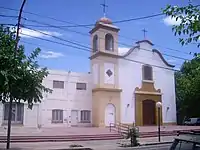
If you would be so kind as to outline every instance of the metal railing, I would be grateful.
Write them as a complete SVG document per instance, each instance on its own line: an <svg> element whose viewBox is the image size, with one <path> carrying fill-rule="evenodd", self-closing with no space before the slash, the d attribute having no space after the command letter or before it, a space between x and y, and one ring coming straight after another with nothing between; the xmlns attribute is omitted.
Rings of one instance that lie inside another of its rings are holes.
<svg viewBox="0 0 200 150"><path fill-rule="evenodd" d="M134 126L135 126L133 122L133 125L132 126L130 125L124 124L119 122L117 123L110 123L110 127L109 128L111 133L113 131L118 133L122 136L126 136L128 133L130 128Z"/></svg>

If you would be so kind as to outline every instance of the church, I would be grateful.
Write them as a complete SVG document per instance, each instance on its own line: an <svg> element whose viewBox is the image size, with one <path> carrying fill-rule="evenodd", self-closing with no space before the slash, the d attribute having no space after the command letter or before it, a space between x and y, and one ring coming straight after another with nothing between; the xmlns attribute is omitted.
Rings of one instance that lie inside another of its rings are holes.
<svg viewBox="0 0 200 150"><path fill-rule="evenodd" d="M85 127L83 126L106 127L117 123L130 124L134 124L137 126L150 126L158 124L158 109L155 104L158 102L162 103L160 117L161 124L166 125L176 124L176 112L175 91L174 66L168 63L157 49L154 49L154 46L152 42L146 39L137 42L124 54L119 53L118 44L118 34L120 29L114 25L110 19L103 17L97 21L90 33L91 37L91 48L90 63L91 72L87 73L80 73L68 71L49 70L50 74L44 79L43 84L54 91L50 94L44 94L44 97L41 103L34 104L32 110L28 109L27 103L13 104L12 119L12 126L31 127L41 128L46 127ZM8 118L8 104L0 104L0 126L6 126Z"/></svg>

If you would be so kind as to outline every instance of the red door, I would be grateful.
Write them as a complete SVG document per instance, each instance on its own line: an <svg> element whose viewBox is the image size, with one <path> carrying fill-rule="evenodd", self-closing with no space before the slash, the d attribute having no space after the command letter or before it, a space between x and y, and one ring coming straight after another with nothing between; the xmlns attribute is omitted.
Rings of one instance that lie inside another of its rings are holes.
<svg viewBox="0 0 200 150"><path fill-rule="evenodd" d="M144 100L143 103L143 125L156 125L156 116L155 112L156 104L154 101L150 100Z"/></svg>

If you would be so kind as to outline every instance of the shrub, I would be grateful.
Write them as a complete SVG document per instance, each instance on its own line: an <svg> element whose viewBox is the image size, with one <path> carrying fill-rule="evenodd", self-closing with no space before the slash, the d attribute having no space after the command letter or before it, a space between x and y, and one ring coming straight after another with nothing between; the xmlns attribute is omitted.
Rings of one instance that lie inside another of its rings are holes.
<svg viewBox="0 0 200 150"><path fill-rule="evenodd" d="M125 138L130 139L131 145L131 147L138 146L139 144L137 139L139 136L139 132L138 127L137 129L134 125L133 127L131 127L128 131L127 137Z"/></svg>

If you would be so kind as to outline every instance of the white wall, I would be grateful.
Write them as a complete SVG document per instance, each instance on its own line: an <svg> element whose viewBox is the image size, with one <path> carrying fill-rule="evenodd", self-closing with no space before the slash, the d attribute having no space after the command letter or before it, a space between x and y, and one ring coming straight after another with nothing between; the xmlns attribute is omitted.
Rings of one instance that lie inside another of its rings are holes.
<svg viewBox="0 0 200 150"><path fill-rule="evenodd" d="M176 122L176 113L175 94L174 75L174 71L169 70L160 68L154 66L159 66L170 69L161 59L159 55L156 53L151 51L153 47L149 44L145 42L142 43L140 43L140 49L137 48L129 55L126 58L131 60L138 61L138 62L133 62L122 59L119 60L119 84L121 89L123 90L121 94L121 121L124 123L130 123L135 122L135 96L134 91L136 87L141 87L142 81L142 64L140 62L143 62L144 64L155 65L151 67L153 67L153 76L154 84L156 89L161 89L162 94L163 110L163 120L165 123L168 122ZM169 109L167 112L167 107L169 107ZM127 104L129 104L129 107L127 107Z"/></svg>
<svg viewBox="0 0 200 150"><path fill-rule="evenodd" d="M53 71L51 70L49 75L48 76L44 81L45 85L53 90L52 94L46 94L43 101L41 105L42 116L41 117L41 125L46 127L57 126L70 126L70 122L71 110L78 110L79 112L82 110L92 110L92 101L91 80L91 74L85 73L66 72L62 71ZM61 109L65 112L63 112L64 123L62 124L53 124L51 123L52 115L52 110L54 109ZM64 81L64 89L53 89L53 80ZM85 90L76 90L76 84L77 82L86 83L87 85L87 89ZM79 114L79 122L80 120L80 112Z"/></svg>
<svg viewBox="0 0 200 150"><path fill-rule="evenodd" d="M29 109L27 104L24 104L24 118L23 125L26 127L38 127L38 118L39 120L38 116L39 112L38 113L39 104L34 104L32 108L33 109Z"/></svg>
<svg viewBox="0 0 200 150"><path fill-rule="evenodd" d="M63 126L67 127L71 125L70 122L71 110L78 110L79 112L79 122L80 120L80 111L83 110L92 110L92 99L91 74L85 73L76 73L72 72L58 71L50 70L49 72L50 74L44 79L43 84L54 91L50 94L43 93L44 98L41 103L35 104L34 105L32 110L31 110L27 108L28 106L26 102L24 105L24 117L23 126L26 127L37 127L41 125L43 127L51 127L58 126L63 127ZM52 110L55 109L59 109L63 110L63 123L59 124L52 124ZM54 89L53 86L53 80L64 81L64 89ZM76 90L76 83L78 82L87 83L87 89L85 90ZM0 125L2 124L3 118L3 106L4 105L0 104ZM86 126L90 125L91 124L85 123L79 123L79 125Z"/></svg>
<svg viewBox="0 0 200 150"><path fill-rule="evenodd" d="M30 109L28 108L28 104L26 103L24 103L24 112L23 117L24 115L23 122L23 126L20 127L30 127L37 128L38 126L38 119L39 121L38 115L39 111L38 113L39 104L34 104L32 109ZM0 125L4 125L6 126L8 125L3 124L4 114L3 109L4 111L4 107L2 103L0 105Z"/></svg>

